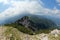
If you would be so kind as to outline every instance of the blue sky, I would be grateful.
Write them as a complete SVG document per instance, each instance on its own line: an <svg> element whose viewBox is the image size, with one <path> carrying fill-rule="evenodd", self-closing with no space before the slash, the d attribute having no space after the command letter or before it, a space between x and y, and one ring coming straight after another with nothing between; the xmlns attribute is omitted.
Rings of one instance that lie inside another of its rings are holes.
<svg viewBox="0 0 60 40"><path fill-rule="evenodd" d="M44 7L52 9L55 8L53 7L57 5L57 4L55 0L40 0L44 3Z"/></svg>
<svg viewBox="0 0 60 40"><path fill-rule="evenodd" d="M9 5L5 5L2 3L0 3L0 13L4 11L5 10L11 6Z"/></svg>
<svg viewBox="0 0 60 40"><path fill-rule="evenodd" d="M40 0L44 3L44 7L51 9L53 9L55 7L60 10L60 6L59 6L57 1L55 0Z"/></svg>

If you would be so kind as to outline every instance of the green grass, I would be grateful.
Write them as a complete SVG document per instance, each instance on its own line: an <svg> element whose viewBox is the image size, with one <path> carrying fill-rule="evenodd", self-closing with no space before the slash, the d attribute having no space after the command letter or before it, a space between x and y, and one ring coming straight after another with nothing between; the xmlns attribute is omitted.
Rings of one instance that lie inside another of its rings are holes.
<svg viewBox="0 0 60 40"><path fill-rule="evenodd" d="M20 37L19 31L15 28L11 27L7 27L7 29L4 34L6 34L4 35L8 38L7 39L9 38L11 40L21 40ZM11 34L12 34L12 35L11 36Z"/></svg>

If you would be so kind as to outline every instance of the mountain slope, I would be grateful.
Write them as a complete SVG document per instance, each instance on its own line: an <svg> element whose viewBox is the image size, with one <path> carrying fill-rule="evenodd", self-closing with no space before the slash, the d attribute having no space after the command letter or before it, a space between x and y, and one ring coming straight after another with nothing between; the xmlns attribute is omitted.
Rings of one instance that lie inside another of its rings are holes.
<svg viewBox="0 0 60 40"><path fill-rule="evenodd" d="M31 15L29 16L25 16L20 19L19 19L13 23L9 24L6 25L11 26L12 26L16 28L22 32L29 34L34 34L41 33L45 32L43 33L48 33L52 30L57 28L56 24L52 21L48 19L41 17L39 17L35 15Z"/></svg>
<svg viewBox="0 0 60 40"><path fill-rule="evenodd" d="M47 15L41 15L48 19L49 19L53 21L58 25L56 26L60 26L60 18L55 16Z"/></svg>

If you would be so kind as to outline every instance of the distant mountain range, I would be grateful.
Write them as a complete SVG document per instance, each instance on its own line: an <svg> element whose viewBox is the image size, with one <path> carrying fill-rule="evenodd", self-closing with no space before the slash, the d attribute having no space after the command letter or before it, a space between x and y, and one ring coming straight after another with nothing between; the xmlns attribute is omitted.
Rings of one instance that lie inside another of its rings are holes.
<svg viewBox="0 0 60 40"><path fill-rule="evenodd" d="M55 16L47 15L43 15L43 17L44 17L51 20L56 23L57 26L60 26L60 18Z"/></svg>
<svg viewBox="0 0 60 40"><path fill-rule="evenodd" d="M12 22L15 22L17 20L23 17L23 16L30 16L31 14L30 14L27 12L15 16L13 16L9 18L2 21L0 21L0 24L12 23ZM56 16L52 16L52 15L44 15L44 14L43 15L34 15L39 17L43 17L48 19L51 20L56 23L55 23L57 26L60 26L60 18L58 18ZM33 15L33 14L32 14Z"/></svg>

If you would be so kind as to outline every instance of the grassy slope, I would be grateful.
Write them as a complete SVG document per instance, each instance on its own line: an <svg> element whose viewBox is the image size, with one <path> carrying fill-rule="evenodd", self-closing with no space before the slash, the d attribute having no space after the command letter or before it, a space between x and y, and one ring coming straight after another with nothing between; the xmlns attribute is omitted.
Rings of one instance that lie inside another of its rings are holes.
<svg viewBox="0 0 60 40"><path fill-rule="evenodd" d="M45 33L45 36L43 36L44 34L31 35L25 34L21 32L15 28L11 27L3 26L4 27L0 27L0 31L3 29L4 29L3 32L0 32L0 33L3 33L2 36L3 34L5 38L6 36L6 40L10 39L11 40L16 40L14 39L19 40L41 40L43 37L47 36L49 40L60 40L60 33L59 35L58 33L59 36L57 37L56 37L52 34L48 34L46 35ZM1 30L1 28L2 28L2 29ZM11 36L11 34L12 34L12 35ZM1 36L2 35L0 35L0 36ZM0 40L1 40L1 39L0 38ZM3 38L3 40L4 40L4 39Z"/></svg>
<svg viewBox="0 0 60 40"><path fill-rule="evenodd" d="M4 33L8 40L8 38L11 40L22 40L20 38L20 34L18 30L15 28L11 27L7 27L6 31Z"/></svg>
<svg viewBox="0 0 60 40"><path fill-rule="evenodd" d="M17 39L15 40L22 40L20 38L20 34L18 30L12 27L2 26L0 26L0 40L10 40L8 39L13 40Z"/></svg>

